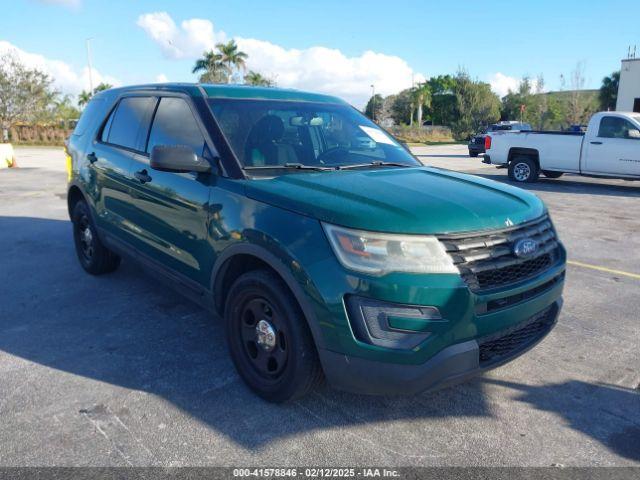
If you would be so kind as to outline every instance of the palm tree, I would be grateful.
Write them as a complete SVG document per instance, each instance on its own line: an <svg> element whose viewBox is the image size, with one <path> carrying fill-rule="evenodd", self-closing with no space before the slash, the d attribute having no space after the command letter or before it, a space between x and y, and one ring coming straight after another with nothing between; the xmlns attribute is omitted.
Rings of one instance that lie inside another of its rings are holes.
<svg viewBox="0 0 640 480"><path fill-rule="evenodd" d="M192 70L192 73L205 72L200 75L199 80L202 83L224 83L227 77L227 67L222 61L222 55L212 50L203 53L203 57L197 60Z"/></svg>
<svg viewBox="0 0 640 480"><path fill-rule="evenodd" d="M249 85L260 86L264 86L269 87L274 86L274 81L270 78L264 76L260 73L252 70L246 74L244 78L244 82Z"/></svg>
<svg viewBox="0 0 640 480"><path fill-rule="evenodd" d="M610 76L604 77L599 91L600 109L608 111L611 110L615 110L616 106L618 89L620 77L620 72L616 71Z"/></svg>
<svg viewBox="0 0 640 480"><path fill-rule="evenodd" d="M93 89L93 92L84 90L79 94L78 99L78 107L82 108L91 100L92 96L102 91L107 90L113 87L111 84L105 83L101 83Z"/></svg>
<svg viewBox="0 0 640 480"><path fill-rule="evenodd" d="M422 126L423 107L427 107L427 108L431 106L431 90L429 84L425 82L417 85L413 90L413 94L414 102L417 108L417 120L418 126Z"/></svg>
<svg viewBox="0 0 640 480"><path fill-rule="evenodd" d="M246 70L246 60L248 56L246 53L239 50L235 41L233 39L226 43L218 43L216 46L222 56L221 61L226 65L228 74L227 83L231 83L234 68L239 69Z"/></svg>

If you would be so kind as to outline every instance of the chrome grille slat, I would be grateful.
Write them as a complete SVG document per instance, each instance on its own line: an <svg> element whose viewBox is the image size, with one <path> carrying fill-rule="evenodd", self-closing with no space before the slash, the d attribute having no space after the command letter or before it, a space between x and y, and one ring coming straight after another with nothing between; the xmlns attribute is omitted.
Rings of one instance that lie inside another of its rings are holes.
<svg viewBox="0 0 640 480"><path fill-rule="evenodd" d="M547 215L522 225L499 231L473 232L466 235L441 236L440 240L460 271L463 278L472 290L484 290L508 285L520 281L544 271L552 266L557 260L559 243L551 222ZM513 247L516 242L525 238L530 238L538 242L538 250L535 256L527 258L516 257L513 253Z"/></svg>

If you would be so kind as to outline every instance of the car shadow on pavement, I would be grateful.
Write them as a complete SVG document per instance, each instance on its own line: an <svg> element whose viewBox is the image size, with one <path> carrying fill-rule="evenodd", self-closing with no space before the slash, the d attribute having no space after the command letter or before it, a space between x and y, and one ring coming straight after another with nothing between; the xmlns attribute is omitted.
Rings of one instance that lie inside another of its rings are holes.
<svg viewBox="0 0 640 480"><path fill-rule="evenodd" d="M483 378L443 390L410 397L368 397L336 391L326 387L292 404L274 405L262 401L247 389L237 375L227 353L221 321L145 274L134 263L125 261L115 273L95 278L81 271L72 247L70 222L66 221L21 217L0 217L0 281L4 294L0 307L0 351L38 365L27 364L24 369L42 366L55 370L30 376L16 369L1 373L0 381L8 391L18 391L3 406L20 411L25 401L34 409L39 404L50 406L51 398L61 398L58 408L72 415L100 416L121 410L120 389L146 392L169 402L187 415L252 451L299 432L313 431L317 434L345 426L368 425L360 436L347 429L344 434L393 454L424 457L441 455L433 442L423 442L425 433L409 431L405 434L416 440L398 452L393 438L385 433L390 424L425 418L435 418L429 434L437 438L438 429L450 429L436 419L455 417L474 419L493 416L486 397L486 385L499 385L522 392L520 399L544 410L550 410L565 418L571 427L585 433L626 458L638 459L639 426L630 424L626 431L601 412L624 417L640 410L640 395L617 388L574 382L557 385L530 386ZM169 407L148 404L149 400L129 401L126 409L151 424L166 418ZM118 387L106 396L100 382ZM593 402L593 410L582 408L584 402ZM172 419L182 414L171 412Z"/></svg>
<svg viewBox="0 0 640 480"><path fill-rule="evenodd" d="M574 380L558 384L528 385L492 378L483 378L483 383L500 386L515 390L520 393L514 400L528 403L538 409L555 413L561 417L572 429L581 432L598 441L615 453L631 460L640 461L640 391L616 385L597 384Z"/></svg>

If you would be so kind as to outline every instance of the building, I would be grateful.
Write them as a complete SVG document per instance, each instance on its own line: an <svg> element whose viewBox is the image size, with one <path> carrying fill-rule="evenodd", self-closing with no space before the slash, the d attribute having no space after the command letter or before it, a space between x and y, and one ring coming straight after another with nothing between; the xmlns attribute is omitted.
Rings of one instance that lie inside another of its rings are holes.
<svg viewBox="0 0 640 480"><path fill-rule="evenodd" d="M617 111L629 111L640 112L640 58L629 58L622 61L616 108Z"/></svg>

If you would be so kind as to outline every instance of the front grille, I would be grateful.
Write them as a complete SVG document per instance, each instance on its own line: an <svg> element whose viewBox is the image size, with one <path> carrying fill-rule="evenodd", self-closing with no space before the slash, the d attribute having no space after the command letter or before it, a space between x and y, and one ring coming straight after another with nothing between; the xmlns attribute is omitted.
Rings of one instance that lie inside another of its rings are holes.
<svg viewBox="0 0 640 480"><path fill-rule="evenodd" d="M506 286L532 277L550 268L559 260L559 245L556 234L547 215L519 226L502 230L461 235L442 236L440 239L459 270L463 279L472 290L481 291ZM529 238L538 242L538 250L534 258L518 258L513 252L514 243L523 238Z"/></svg>
<svg viewBox="0 0 640 480"><path fill-rule="evenodd" d="M515 355L535 343L550 331L556 314L556 305L554 304L530 318L522 324L517 325L510 329L479 340L479 354L480 366L485 367L493 363L499 362Z"/></svg>

